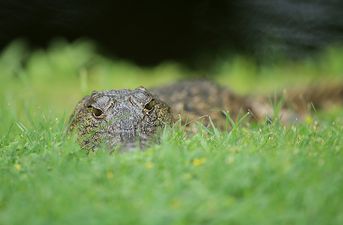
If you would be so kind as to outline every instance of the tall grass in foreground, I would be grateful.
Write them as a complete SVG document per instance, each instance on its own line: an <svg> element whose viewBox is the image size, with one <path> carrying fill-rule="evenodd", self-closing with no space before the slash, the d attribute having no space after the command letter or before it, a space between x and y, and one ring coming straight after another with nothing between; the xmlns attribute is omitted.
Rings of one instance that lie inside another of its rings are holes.
<svg viewBox="0 0 343 225"><path fill-rule="evenodd" d="M341 224L343 220L341 212L343 208L341 202L343 194L342 120L335 120L312 124L297 125L286 128L277 124L246 127L237 127L230 133L202 129L194 136L188 137L180 127L169 128L163 132L161 144L153 146L145 152L121 153L110 154L105 151L87 154L79 148L73 137L64 138L64 121L50 118L39 120L30 129L17 123L18 135L11 140L1 140L0 158L1 162L0 171L0 224L177 224L233 224Z"/></svg>
<svg viewBox="0 0 343 225"><path fill-rule="evenodd" d="M122 62L107 60L94 53L89 45L80 42L72 45L58 45L47 50L28 53L16 43L0 56L0 225L25 224L209 224L343 224L343 156L343 110L339 108L329 112L317 113L304 123L284 127L276 122L269 125L262 124L238 125L230 132L222 132L215 129L200 128L199 132L193 136L187 135L182 127L176 125L162 132L161 143L151 146L147 151L124 154L115 153L110 154L104 150L89 154L81 150L73 136L65 136L65 129L69 114L78 99L92 89L122 88L143 85L151 86L177 79L188 73L175 65L162 65L156 68L144 69ZM230 67L218 67L216 79L227 84L232 84L241 92L263 91L261 87L271 90L275 87L283 87L285 80L297 83L321 78L317 75L328 72L327 79L340 80L343 69L336 61L343 58L338 51L333 57L329 53L320 64L302 62L291 67L285 66L256 69L246 58L233 60ZM271 75L274 73L296 73L287 77ZM26 64L20 63L24 55ZM322 68L319 73L315 68Z"/></svg>

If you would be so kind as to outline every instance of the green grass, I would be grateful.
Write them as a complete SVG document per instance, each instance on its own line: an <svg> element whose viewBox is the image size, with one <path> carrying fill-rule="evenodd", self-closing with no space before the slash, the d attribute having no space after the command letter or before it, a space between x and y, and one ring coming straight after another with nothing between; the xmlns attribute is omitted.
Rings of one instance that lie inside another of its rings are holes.
<svg viewBox="0 0 343 225"><path fill-rule="evenodd" d="M323 113L318 113L305 123L286 127L277 123L269 125L253 124L246 126L238 125L229 133L201 128L197 134L189 138L178 125L163 131L161 143L153 146L146 151L123 154L109 154L105 151L87 154L76 144L75 137L65 136L66 121L76 102L92 89L130 88L142 85L151 86L170 82L192 73L176 64L171 63L144 69L122 61L105 59L94 52L88 43L80 42L65 44L58 42L46 51L28 52L21 43L15 43L0 55L0 225L31 224L207 224L343 224L343 156L343 109L339 108ZM241 93L273 91L294 84L322 81L325 73L325 81L342 80L343 70L343 51L330 49L318 61L312 60L259 67L251 61L243 58L232 59L222 63L214 71L217 80ZM22 65L22 58L26 56L26 65Z"/></svg>

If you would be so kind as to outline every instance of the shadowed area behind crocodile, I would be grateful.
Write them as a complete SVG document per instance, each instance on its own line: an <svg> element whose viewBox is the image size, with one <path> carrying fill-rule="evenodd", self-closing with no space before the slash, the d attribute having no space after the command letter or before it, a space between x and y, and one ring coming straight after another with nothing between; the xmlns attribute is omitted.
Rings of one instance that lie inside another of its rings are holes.
<svg viewBox="0 0 343 225"><path fill-rule="evenodd" d="M314 110L325 110L334 105L343 105L343 83L334 84L314 85L301 88L288 89L276 94L270 95L249 95L243 96L237 94L225 87L208 80L187 80L164 86L150 89L154 94L171 106L173 111L175 120L181 118L184 124L188 124L198 121L208 125L210 117L216 127L223 128L227 127L227 112L233 120L238 120L238 118L249 113L250 120L257 121L262 121L274 117L275 111L279 110L280 120L285 124L298 122L303 120L305 116L309 114Z"/></svg>

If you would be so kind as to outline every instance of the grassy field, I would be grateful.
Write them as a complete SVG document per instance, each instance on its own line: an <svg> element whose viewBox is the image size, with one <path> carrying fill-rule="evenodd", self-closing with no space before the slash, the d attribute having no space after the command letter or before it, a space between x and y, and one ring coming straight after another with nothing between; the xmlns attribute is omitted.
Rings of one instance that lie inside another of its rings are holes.
<svg viewBox="0 0 343 225"><path fill-rule="evenodd" d="M250 60L240 57L220 62L211 72L199 72L189 71L174 63L168 63L152 68L141 68L126 62L106 59L95 53L91 45L86 42L65 43L57 42L45 51L28 52L21 42L9 46L0 56L0 225L31 224L164 224L312 224L343 224L343 108L337 108L325 113L319 112L301 124L285 127L277 123L269 125L255 124L244 126L237 124L230 133L201 128L197 134L189 138L178 125L163 131L161 143L145 151L125 154L109 154L105 151L89 154L83 152L75 141L75 137L65 136L65 127L73 107L80 98L94 89L133 88L140 85L152 86L203 73L212 73L217 81L241 93L255 93L272 92L286 87L316 82L334 82L343 80L343 49L329 49L316 59L263 66L258 66Z"/></svg>

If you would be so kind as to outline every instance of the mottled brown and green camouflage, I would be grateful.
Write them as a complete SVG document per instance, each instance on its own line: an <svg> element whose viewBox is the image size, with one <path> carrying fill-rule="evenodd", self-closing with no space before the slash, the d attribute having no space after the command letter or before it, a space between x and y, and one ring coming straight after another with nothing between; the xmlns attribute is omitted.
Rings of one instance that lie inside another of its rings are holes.
<svg viewBox="0 0 343 225"><path fill-rule="evenodd" d="M292 123L300 121L310 112L311 108L325 108L333 104L343 104L343 90L342 85L332 86L323 88L318 87L286 92L272 97L256 96L239 96L227 88L206 80L196 80L194 81L184 81L169 85L148 90L142 87L132 90L122 90L96 91L81 100L74 111L71 120L70 130L77 130L80 145L86 149L94 149L102 144L111 149L116 148L126 150L138 147L143 149L153 140L158 137L158 133L168 124L180 119L192 132L197 132L193 125L200 122L206 125L214 125L221 129L229 129L227 117L229 115L233 121L244 115L249 114L249 120L261 121L265 120L269 121L274 115L275 106L273 103L283 102L283 106L279 108L279 120L285 123Z"/></svg>

